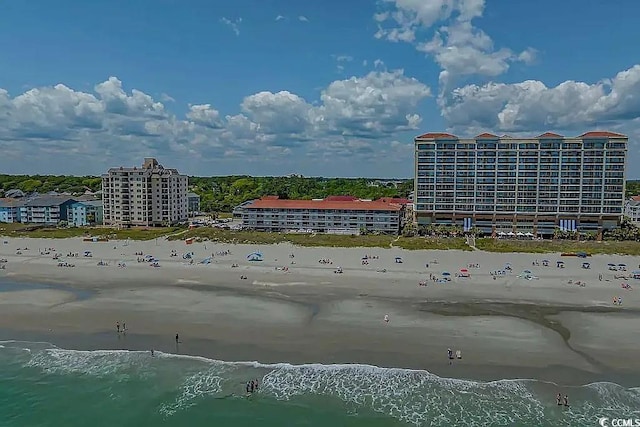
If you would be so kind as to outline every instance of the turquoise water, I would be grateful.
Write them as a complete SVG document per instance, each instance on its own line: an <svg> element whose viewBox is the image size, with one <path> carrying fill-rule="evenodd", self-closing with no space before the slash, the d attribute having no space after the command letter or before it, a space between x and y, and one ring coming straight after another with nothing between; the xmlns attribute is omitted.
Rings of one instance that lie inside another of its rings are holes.
<svg viewBox="0 0 640 427"><path fill-rule="evenodd" d="M441 378L424 371L379 368L365 365L265 365L249 362L233 363L172 354L126 351L81 351L61 349L46 343L0 341L0 426L213 426L420 426L424 425L443 426L459 425L472 426L508 425L545 426L569 425L582 426L596 425L599 417L640 417L640 388L627 389L612 383L598 383L561 390L570 396L571 408L560 408L555 405L556 385L530 380L506 380L488 383ZM254 377L260 380L260 390L249 398L245 392L245 383Z"/></svg>

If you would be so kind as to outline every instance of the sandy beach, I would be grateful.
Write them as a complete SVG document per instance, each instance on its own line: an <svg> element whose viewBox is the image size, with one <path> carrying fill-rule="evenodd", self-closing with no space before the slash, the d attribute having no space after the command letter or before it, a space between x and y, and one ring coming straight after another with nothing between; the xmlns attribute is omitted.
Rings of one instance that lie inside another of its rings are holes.
<svg viewBox="0 0 640 427"><path fill-rule="evenodd" d="M223 360L256 360L261 362L322 363L367 363L381 366L425 369L442 376L480 379L535 378L567 384L581 384L598 380L608 380L637 385L640 362L635 356L640 338L640 311L639 280L627 278L640 262L638 257L621 256L563 257L555 255L444 251L407 251L395 248L304 248L287 245L236 245L163 240L88 242L78 239L31 239L1 238L0 259L8 260L0 274L0 339L39 340L70 348L86 349L101 348L150 349L205 356ZM447 349L462 351L462 359L449 364ZM127 334L117 334L115 322L126 323ZM249 254L261 253L261 261L250 261ZM623 298L621 306L612 304L615 297ZM151 255L158 266L151 261L137 261ZM181 343L174 342L178 332Z"/></svg>

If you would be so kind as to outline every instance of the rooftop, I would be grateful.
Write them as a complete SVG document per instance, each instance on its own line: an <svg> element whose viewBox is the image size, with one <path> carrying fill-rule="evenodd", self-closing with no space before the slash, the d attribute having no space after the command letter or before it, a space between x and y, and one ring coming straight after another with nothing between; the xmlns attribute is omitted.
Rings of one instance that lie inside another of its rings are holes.
<svg viewBox="0 0 640 427"><path fill-rule="evenodd" d="M32 207L54 206L58 206L63 204L68 201L74 201L76 200L68 196L39 196L25 202L23 206Z"/></svg>
<svg viewBox="0 0 640 427"><path fill-rule="evenodd" d="M92 206L99 207L103 206L103 204L102 200L81 200L83 201L78 201L73 205L81 204L87 206Z"/></svg>
<svg viewBox="0 0 640 427"><path fill-rule="evenodd" d="M263 198L254 201L245 207L245 209L296 209L300 210L307 209L338 210L367 210L390 211L400 211L402 207L398 204L394 204L385 202L379 200L373 201L354 200L350 201L320 200L299 200L269 199Z"/></svg>
<svg viewBox="0 0 640 427"><path fill-rule="evenodd" d="M546 132L534 138L524 137L520 139L534 139L557 138L578 138L576 139L585 138L628 138L626 135L608 131L590 131L576 137L567 137L551 132ZM449 140L454 139L460 139L458 136L447 133L426 133L416 137L415 140L434 139L434 140L441 139L445 139ZM512 138L509 136L499 137L490 133L483 133L477 136L473 139L483 139Z"/></svg>
<svg viewBox="0 0 640 427"><path fill-rule="evenodd" d="M8 197L6 198L0 198L0 207L6 208L9 207L19 207L24 205L24 201L17 199Z"/></svg>

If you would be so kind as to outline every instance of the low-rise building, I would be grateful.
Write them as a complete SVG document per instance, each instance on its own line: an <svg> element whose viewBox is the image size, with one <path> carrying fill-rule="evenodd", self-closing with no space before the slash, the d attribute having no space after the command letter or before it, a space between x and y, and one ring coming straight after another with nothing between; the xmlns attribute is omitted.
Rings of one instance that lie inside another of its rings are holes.
<svg viewBox="0 0 640 427"><path fill-rule="evenodd" d="M238 219L238 220L242 219L244 208L254 202L256 200L250 200L242 203L234 208L232 212L233 218L234 219Z"/></svg>
<svg viewBox="0 0 640 427"><path fill-rule="evenodd" d="M401 229L401 223L404 209L402 205L378 200L329 200L325 199L305 200L285 200L274 197L267 197L250 202L242 208L242 221L243 227L261 231L307 231L337 234L359 234L363 232L370 232L390 234L398 234Z"/></svg>
<svg viewBox="0 0 640 427"><path fill-rule="evenodd" d="M103 223L103 208L101 200L93 200L91 201L79 201L71 204L68 210L68 215L67 220L69 225L80 227L80 226L99 225Z"/></svg>
<svg viewBox="0 0 640 427"><path fill-rule="evenodd" d="M55 225L64 220L66 221L68 217L68 209L76 200L67 196L38 196L24 202L20 209L20 222L25 223L41 224L46 225Z"/></svg>
<svg viewBox="0 0 640 427"><path fill-rule="evenodd" d="M5 223L9 223L20 222L20 208L23 203L21 200L12 198L0 198L0 222Z"/></svg>
<svg viewBox="0 0 640 427"><path fill-rule="evenodd" d="M199 212L200 210L200 197L198 194L191 192L190 191L187 195L188 203L188 212L191 214L195 214Z"/></svg>
<svg viewBox="0 0 640 427"><path fill-rule="evenodd" d="M625 202L624 211L624 216L628 218L630 221L636 225L640 225L640 196L633 196Z"/></svg>

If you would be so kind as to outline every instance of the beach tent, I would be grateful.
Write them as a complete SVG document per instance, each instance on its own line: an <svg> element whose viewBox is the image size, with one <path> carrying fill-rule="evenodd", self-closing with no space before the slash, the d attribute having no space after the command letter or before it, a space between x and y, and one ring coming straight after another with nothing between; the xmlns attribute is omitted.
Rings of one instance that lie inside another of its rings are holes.
<svg viewBox="0 0 640 427"><path fill-rule="evenodd" d="M501 231L499 232L498 233L499 236L503 236L507 234L506 233Z"/></svg>
<svg viewBox="0 0 640 427"><path fill-rule="evenodd" d="M584 269L588 269L590 268L590 264L587 262L583 262L582 264L582 268Z"/></svg>
<svg viewBox="0 0 640 427"><path fill-rule="evenodd" d="M206 258L201 261L200 260L200 264L210 264L212 260L212 257L208 257Z"/></svg>
<svg viewBox="0 0 640 427"><path fill-rule="evenodd" d="M525 236L531 237L534 236L533 233L529 232L527 232L526 231Z"/></svg>
<svg viewBox="0 0 640 427"><path fill-rule="evenodd" d="M549 266L549 260L546 260L546 259L542 261L543 266Z"/></svg>
<svg viewBox="0 0 640 427"><path fill-rule="evenodd" d="M263 260L263 256L262 253L258 252L255 252L248 255L247 256L247 260L250 261L261 261Z"/></svg>
<svg viewBox="0 0 640 427"><path fill-rule="evenodd" d="M520 232L517 232L517 236L524 236L524 233Z"/></svg>
<svg viewBox="0 0 640 427"><path fill-rule="evenodd" d="M442 276L448 276L452 275L450 273L445 271L445 272L442 273Z"/></svg>
<svg viewBox="0 0 640 427"><path fill-rule="evenodd" d="M510 231L510 232L507 233L508 236L513 236L516 234L514 233Z"/></svg>
<svg viewBox="0 0 640 427"><path fill-rule="evenodd" d="M403 263L403 259L400 257L395 257L395 263Z"/></svg>
<svg viewBox="0 0 640 427"><path fill-rule="evenodd" d="M529 270L524 270L523 273L526 274L531 274L533 273Z"/></svg>
<svg viewBox="0 0 640 427"><path fill-rule="evenodd" d="M557 268L564 268L564 262L562 261L557 261Z"/></svg>
<svg viewBox="0 0 640 427"><path fill-rule="evenodd" d="M636 279L640 279L640 270L636 270L632 272L633 278Z"/></svg>
<svg viewBox="0 0 640 427"><path fill-rule="evenodd" d="M468 269L464 268L462 269L460 269L459 277L470 277L470 273L469 273Z"/></svg>

